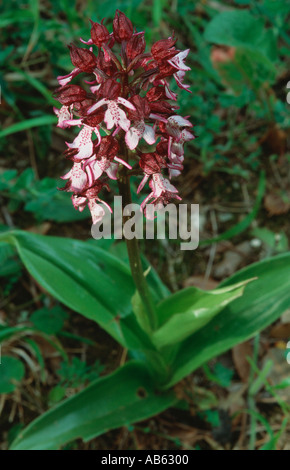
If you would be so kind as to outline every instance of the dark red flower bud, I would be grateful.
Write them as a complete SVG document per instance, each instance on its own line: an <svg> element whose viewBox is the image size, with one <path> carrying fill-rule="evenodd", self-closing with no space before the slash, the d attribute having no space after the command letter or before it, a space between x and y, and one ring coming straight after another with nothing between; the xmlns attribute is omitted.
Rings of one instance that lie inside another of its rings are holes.
<svg viewBox="0 0 290 470"><path fill-rule="evenodd" d="M136 57L141 54L145 51L146 44L143 32L140 32L133 35L129 41L128 40L126 51L128 58L132 60Z"/></svg>
<svg viewBox="0 0 290 470"><path fill-rule="evenodd" d="M113 30L114 36L117 42L121 43L123 41L127 41L132 37L133 31L133 26L131 22L126 16L126 15L119 10L116 10L115 16L113 22Z"/></svg>
<svg viewBox="0 0 290 470"><path fill-rule="evenodd" d="M119 144L117 140L113 137L111 135L107 135L109 136L102 137L101 144L95 149L97 158L105 157L108 159L113 160L113 158L117 155L119 148Z"/></svg>
<svg viewBox="0 0 290 470"><path fill-rule="evenodd" d="M95 55L90 51L86 49L77 47L72 44L69 47L70 51L71 59L73 65L81 70L81 71L89 73L93 71L96 65L97 61L97 59Z"/></svg>
<svg viewBox="0 0 290 470"><path fill-rule="evenodd" d="M63 87L61 87L57 89L54 93L54 97L62 104L68 106L74 103L80 102L86 99L86 92L84 89L77 85L66 85Z"/></svg>
<svg viewBox="0 0 290 470"><path fill-rule="evenodd" d="M142 154L141 158L139 162L139 165L144 172L145 174L150 175L156 173L160 173L162 168L166 167L166 164L164 158L160 155L155 152L153 153Z"/></svg>
<svg viewBox="0 0 290 470"><path fill-rule="evenodd" d="M89 199L93 199L97 197L100 192L104 187L109 191L110 191L108 184L103 181L99 179L94 182L94 183L91 187L87 189L83 192L77 195L80 196L84 196L88 198Z"/></svg>
<svg viewBox="0 0 290 470"><path fill-rule="evenodd" d="M177 40L173 38L167 38L169 39L160 40L153 44L151 48L151 51L152 55L157 62L159 62L165 59L167 60L171 58L178 53L174 46Z"/></svg>
<svg viewBox="0 0 290 470"><path fill-rule="evenodd" d="M163 140L157 144L156 149L157 154L158 154L163 157L167 157L168 153L168 140Z"/></svg>
<svg viewBox="0 0 290 470"><path fill-rule="evenodd" d="M104 111L97 109L98 113L89 116L84 119L83 118L83 123L91 127L96 127L103 121L104 117Z"/></svg>
<svg viewBox="0 0 290 470"><path fill-rule="evenodd" d="M176 73L176 68L171 65L166 61L162 63L159 63L159 72L157 76L157 78L162 79L166 77L171 76L175 73Z"/></svg>
<svg viewBox="0 0 290 470"><path fill-rule="evenodd" d="M100 49L97 59L97 66L99 70L103 71L106 75L111 76L112 76L117 72L117 68L115 62L114 64L113 60L105 60L105 55L103 51L101 50Z"/></svg>
<svg viewBox="0 0 290 470"><path fill-rule="evenodd" d="M164 100L164 99L168 99L165 92L164 87L160 86L156 86L152 88L146 93L146 97L150 102L154 102L161 99Z"/></svg>
<svg viewBox="0 0 290 470"><path fill-rule="evenodd" d="M95 100L94 100L90 98L87 98L80 102L74 103L74 110L77 116L78 116L82 117L87 116L87 112L88 108L95 104Z"/></svg>
<svg viewBox="0 0 290 470"><path fill-rule="evenodd" d="M121 92L121 84L112 79L107 79L106 81L102 83L98 91L98 97L101 98L106 98L110 100L114 100L120 96Z"/></svg>
<svg viewBox="0 0 290 470"><path fill-rule="evenodd" d="M91 31L91 38L93 42L96 46L101 47L103 43L105 43L109 40L110 36L109 32L105 26L101 23L94 22L90 20L92 26Z"/></svg>
<svg viewBox="0 0 290 470"><path fill-rule="evenodd" d="M136 110L137 111L133 111L129 110L129 114L132 120L143 120L149 116L151 109L150 110L150 105L146 97L142 97L139 95L134 95L131 99L130 97L130 102L135 106Z"/></svg>
<svg viewBox="0 0 290 470"><path fill-rule="evenodd" d="M151 105L151 112L155 114L165 114L169 116L173 114L174 111L180 107L176 106L175 106L165 101L159 101L157 102L152 102Z"/></svg>

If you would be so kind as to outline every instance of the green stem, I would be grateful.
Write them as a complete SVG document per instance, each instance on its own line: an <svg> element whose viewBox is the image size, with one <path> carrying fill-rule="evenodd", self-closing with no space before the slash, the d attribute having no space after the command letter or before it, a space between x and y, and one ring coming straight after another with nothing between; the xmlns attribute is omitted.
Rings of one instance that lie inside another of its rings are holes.
<svg viewBox="0 0 290 470"><path fill-rule="evenodd" d="M157 325L157 319L154 304L144 275L141 261L139 244L136 238L130 240L126 239L127 248L129 259L132 276L141 299L148 315L148 320L152 330L156 329ZM122 204L123 208L127 205L132 203L130 184L130 178L128 174L124 172L124 173L120 175L118 184L120 194L122 197ZM123 225L130 219L130 216L123 215Z"/></svg>

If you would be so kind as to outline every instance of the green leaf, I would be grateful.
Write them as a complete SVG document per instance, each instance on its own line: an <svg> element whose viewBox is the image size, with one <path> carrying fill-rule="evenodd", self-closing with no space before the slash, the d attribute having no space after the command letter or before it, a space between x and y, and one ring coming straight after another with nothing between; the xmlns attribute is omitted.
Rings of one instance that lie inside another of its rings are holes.
<svg viewBox="0 0 290 470"><path fill-rule="evenodd" d="M59 306L56 306L50 309L44 308L37 310L30 316L30 320L38 330L50 335L58 333L63 327L64 322L68 316L66 312Z"/></svg>
<svg viewBox="0 0 290 470"><path fill-rule="evenodd" d="M178 292L170 296L157 307L157 314L161 327L154 332L153 337L154 342L158 348L174 344L183 340L206 325L209 321L219 313L226 305L242 295L245 286L249 280L231 286L210 291L206 291L193 287L189 287Z"/></svg>
<svg viewBox="0 0 290 470"><path fill-rule="evenodd" d="M0 174L0 191L2 191L8 189L10 185L11 180L15 179L15 178L17 175L17 170L10 169L12 170L7 170Z"/></svg>
<svg viewBox="0 0 290 470"><path fill-rule="evenodd" d="M228 350L237 344L243 342L252 337L276 320L290 305L290 253L288 253L261 261L243 269L232 276L220 285L224 287L243 281L249 278L257 277L258 279L248 284L245 289L243 296L233 301L217 316L203 328L189 337L182 343L178 352L170 365L172 372L172 376L167 385L168 387L174 384L209 360Z"/></svg>
<svg viewBox="0 0 290 470"><path fill-rule="evenodd" d="M246 10L232 10L223 12L214 17L212 21L209 22L205 30L204 35L205 39L212 43L236 47L247 47L253 50L258 50L271 60L276 60L277 56L277 50L276 41L273 32L265 27L263 20L260 18L257 19Z"/></svg>
<svg viewBox="0 0 290 470"><path fill-rule="evenodd" d="M65 388L59 385L57 385L51 390L48 396L48 399L51 404L54 404L62 400L65 396L66 391Z"/></svg>
<svg viewBox="0 0 290 470"><path fill-rule="evenodd" d="M0 325L0 343L12 337L13 336L26 331L30 329L29 328L20 326L12 327Z"/></svg>
<svg viewBox="0 0 290 470"><path fill-rule="evenodd" d="M0 238L16 247L22 261L30 273L51 295L70 308L95 321L125 347L133 349L139 349L145 346L151 349L152 345L147 335L142 330L132 312L131 299L135 291L135 287L128 266L108 253L98 248L93 244L66 238L51 237L38 235L22 231L14 231L1 234ZM122 323L118 319L122 317Z"/></svg>
<svg viewBox="0 0 290 470"><path fill-rule="evenodd" d="M21 381L24 376L25 370L23 363L19 360L13 357L7 356L2 356L1 360L0 369L0 393L11 393L16 389L17 383Z"/></svg>
<svg viewBox="0 0 290 470"><path fill-rule="evenodd" d="M151 377L142 363L132 362L127 364L112 374L97 380L81 392L61 403L31 423L25 430L21 431L11 447L12 450L51 450L58 449L66 443L79 438L88 441L110 430L146 419L168 408L177 401L175 396L171 392L163 393L155 393Z"/></svg>
<svg viewBox="0 0 290 470"><path fill-rule="evenodd" d="M90 216L89 210L86 208L83 212L76 211L71 202L71 198L69 194L58 190L57 185L57 180L49 178L44 178L43 180L39 181L34 185L32 194L28 194L28 199L24 207L26 211L33 212L34 216L40 221L47 220L51 220L62 223L66 222L70 222L87 218Z"/></svg>
<svg viewBox="0 0 290 470"><path fill-rule="evenodd" d="M150 326L149 317L148 319L147 313L141 298L139 292L136 290L132 298L132 305L133 311L136 316L137 320L140 325L145 331L150 332L151 327Z"/></svg>
<svg viewBox="0 0 290 470"><path fill-rule="evenodd" d="M57 121L55 117L50 115L44 115L42 116L30 119L24 120L15 124L11 125L11 126L0 131L0 138L25 130L30 129L34 127L39 127L39 126L55 124Z"/></svg>
<svg viewBox="0 0 290 470"><path fill-rule="evenodd" d="M0 246L0 277L8 277L14 274L20 273L21 267L15 255L15 250L7 243L2 243L1 241Z"/></svg>

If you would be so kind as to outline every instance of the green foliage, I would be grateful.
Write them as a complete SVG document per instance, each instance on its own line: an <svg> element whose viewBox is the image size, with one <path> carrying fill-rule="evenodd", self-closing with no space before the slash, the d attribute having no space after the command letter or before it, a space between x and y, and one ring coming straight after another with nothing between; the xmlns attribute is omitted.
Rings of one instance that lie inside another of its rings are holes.
<svg viewBox="0 0 290 470"><path fill-rule="evenodd" d="M131 362L107 377L98 379L81 392L61 403L33 422L25 430L21 432L11 446L12 450L49 450L58 449L67 442L80 438L87 441L109 430L128 425L145 419L164 410L175 403L176 399L174 394L170 392L160 393L155 393L155 386L143 363Z"/></svg>
<svg viewBox="0 0 290 470"><path fill-rule="evenodd" d="M71 308L97 322L124 346L130 349L133 357L140 358L137 363L132 362L111 376L99 380L70 399L66 400L30 425L16 440L15 448L55 448L76 437L82 437L86 440L115 427L137 421L151 415L173 403L173 396L155 395L146 388L150 405L138 396L138 406L132 395L137 383L142 387L147 381L166 390L204 363L238 343L246 340L271 323L286 309L290 302L289 275L289 253L257 263L238 272L222 284L219 290L208 292L193 288L186 289L167 297L158 307L159 328L152 335L144 331L132 312L131 300L135 290L127 265L100 249L90 244L74 240L40 236L18 231L2 234L2 239L16 247L20 258L32 275L48 292ZM92 379L91 371L86 365L77 361L70 364L64 363L60 372L63 377L58 387L51 392L49 399L52 404L65 397L65 384L75 386ZM33 314L32 319L38 328L49 328L57 332L61 325L55 323L55 317L47 319L47 309ZM217 366L211 374L220 385L227 386L231 377L225 369ZM127 378L121 377L127 388L124 397L120 384L114 388L114 382L124 370L133 381L132 390ZM87 406L95 406L101 410L87 423ZM50 432L50 428L57 420L59 429L56 433ZM118 411L120 395L125 400L122 412ZM109 403L102 408L102 400L106 400L110 389ZM101 414L108 409L113 419ZM80 259L86 259L86 263L80 263ZM162 349L157 351L153 343ZM101 383L108 384L102 389ZM245 293L241 296L246 283ZM48 438L44 444L44 435Z"/></svg>
<svg viewBox="0 0 290 470"><path fill-rule="evenodd" d="M38 222L49 220L57 222L70 222L80 220L89 217L89 211L85 210L82 212L75 210L72 204L70 195L66 192L59 191L58 186L58 181L51 178L45 178L41 180L36 180L33 170L29 167L18 176L16 170L7 170L0 175L0 193L9 199L8 207L12 213L17 210L24 204L24 210L32 213Z"/></svg>
<svg viewBox="0 0 290 470"><path fill-rule="evenodd" d="M0 365L1 369L0 380L0 394L5 393L9 393L13 392L16 388L18 383L21 381L24 376L25 371L23 363L19 360L14 357L8 356L2 356Z"/></svg>
<svg viewBox="0 0 290 470"><path fill-rule="evenodd" d="M208 323L221 311L225 308L225 306L243 294L244 288L249 281L248 280L225 288L205 292L197 288L191 287L180 291L170 296L166 299L158 306L157 311L159 322L159 327L153 334L153 340L158 348L160 348L177 343L179 343L194 333L202 328Z"/></svg>
<svg viewBox="0 0 290 470"><path fill-rule="evenodd" d="M93 365L89 366L87 364L76 357L73 357L71 363L62 362L60 367L57 373L60 379L60 384L66 387L76 388L86 383L97 379L100 375L104 369L104 366L100 364L97 360Z"/></svg>
<svg viewBox="0 0 290 470"><path fill-rule="evenodd" d="M22 263L36 281L61 303L97 323L127 350L130 362L112 374L100 379L103 368L98 361L91 366L75 357L70 361L54 335L89 343L90 341L62 330L68 314L59 306L38 309L21 325L0 325L0 343L22 340L40 367L40 379L45 382L45 365L41 350L30 334L34 332L50 341L64 359L58 373L59 383L47 394L48 404L55 406L23 431L20 427L13 427L8 437L13 449L56 449L77 438L88 440L109 430L147 418L176 403L175 394L159 390L169 389L181 379L214 357L252 336L275 320L289 305L289 254L283 254L248 267L222 283L219 289L208 293L192 287L171 295L152 268L146 277L160 318L158 328L152 335L146 322L144 309L131 276L124 244L112 244L111 240L83 242L66 238L43 237L19 231L2 234L8 227L0 227L0 277L10 278L2 289L4 294L10 294L22 271ZM57 82L51 78L71 71L71 66L66 45L78 37L88 38L89 18L99 22L104 16L113 17L116 7L129 15L139 30L144 29L148 43L167 36L175 29L179 48L191 48L190 59L192 70L189 75L192 95L182 92L180 114L192 114L198 139L188 149L186 157L200 160L203 174L216 171L247 179L261 169L265 156L260 145L268 126L276 123L281 130L290 127L285 90L278 89L287 73L290 39L287 27L288 3L282 0L236 0L229 8L221 2L178 2L126 0L96 2L88 1L83 9L79 2L66 0L46 2L13 0L4 4L0 20L4 46L0 52L2 104L0 111L2 121L0 149L3 155L14 148L10 169L17 160L26 158L28 135L33 145L37 163L48 164L48 151L58 134L65 135L66 131L55 128L56 117L52 115L53 99L51 93ZM51 178L37 179L32 169L3 171L1 162L0 192L10 214L30 213L36 222L49 221L60 223L79 221L89 216L87 210L81 213L72 207L70 195L57 189L58 181ZM0 367L0 393L14 393L24 375L24 363L15 357L4 355ZM262 241L266 256L287 252L288 248L287 232L279 228L271 230L259 224L250 234ZM256 202L252 212L220 236L201 241L210 244L239 235L250 226L256 217L265 193L265 177L261 172ZM214 427L220 425L216 397L210 392L205 396L196 397L205 420ZM229 387L233 372L218 362L211 369L205 365L204 370L208 379L224 387ZM275 387L267 384L268 363L249 388L254 394L263 386L276 397L276 390L289 386L287 379ZM287 421L275 435L262 415L250 409L249 414L263 425L270 439L262 448L274 449ZM234 54L225 63L214 63L212 45L234 47ZM25 168L29 163L24 161L16 168ZM76 394L67 400L68 389ZM143 259L144 272L150 265Z"/></svg>
<svg viewBox="0 0 290 470"><path fill-rule="evenodd" d="M275 43L275 38L272 30L266 29L262 18L256 18L249 12L245 10L232 10L223 12L215 16L212 21L208 23L204 34L206 40L212 43L234 47L248 48L251 50L255 51L259 50L265 56L272 60L276 60L277 56L277 47Z"/></svg>
<svg viewBox="0 0 290 470"><path fill-rule="evenodd" d="M60 307L56 306L51 309L44 308L37 310L30 316L30 320L37 329L49 335L58 333L63 327L64 323L68 316L66 312Z"/></svg>
<svg viewBox="0 0 290 470"><path fill-rule="evenodd" d="M139 326L131 309L131 299L135 290L129 267L108 253L90 244L75 240L62 238L38 236L27 232L15 231L8 235L4 235L16 249L22 261L33 277L53 296L72 309L95 321L124 346L134 349L149 347L151 343L148 337ZM121 316L122 322L118 321Z"/></svg>
<svg viewBox="0 0 290 470"><path fill-rule="evenodd" d="M273 322L289 307L290 297L290 270L289 266L290 254L287 253L252 265L237 272L220 285L227 286L256 277L258 278L247 285L243 296L233 301L217 316L203 328L182 342L172 362L171 367L174 372L167 386L174 384L212 358L255 335L259 331Z"/></svg>

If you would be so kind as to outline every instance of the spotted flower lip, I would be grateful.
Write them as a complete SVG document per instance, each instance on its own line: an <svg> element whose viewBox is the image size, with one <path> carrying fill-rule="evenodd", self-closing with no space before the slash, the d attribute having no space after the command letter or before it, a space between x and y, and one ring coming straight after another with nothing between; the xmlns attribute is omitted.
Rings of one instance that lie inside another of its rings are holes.
<svg viewBox="0 0 290 470"><path fill-rule="evenodd" d="M127 108L135 111L135 107L127 100L119 96L116 100L110 100L106 98L101 99L98 103L89 108L88 113L89 114L93 113L97 109L104 105L107 105L107 109L105 113L104 120L107 126L108 131L114 127L114 125L119 126L124 130L128 131L130 126L130 122L125 113L117 104L121 104Z"/></svg>
<svg viewBox="0 0 290 470"><path fill-rule="evenodd" d="M82 160L83 159L88 158L92 155L93 151L93 145L92 136L93 130L97 135L100 140L100 134L97 128L92 128L85 125L80 132L73 142L74 143L67 143L68 149L77 149L77 153L74 155L74 159Z"/></svg>
<svg viewBox="0 0 290 470"><path fill-rule="evenodd" d="M169 64L170 64L174 67L179 70L185 71L189 71L190 69L190 67L186 66L184 62L190 51L188 48L187 50L183 51L182 51L176 55L171 59L168 60Z"/></svg>
<svg viewBox="0 0 290 470"><path fill-rule="evenodd" d="M162 176L162 174L157 173L152 175L152 179L149 184L149 185L152 190L150 194L144 199L141 205L141 210L144 210L149 201L157 210L164 207L164 203L166 205L173 199L181 200L181 197L177 195L178 191L169 181ZM151 212L148 213L145 209L145 214L146 218L151 218Z"/></svg>
<svg viewBox="0 0 290 470"><path fill-rule="evenodd" d="M57 77L59 85L53 96L62 104L60 108L53 108L58 120L57 126L63 129L73 128L79 132L67 145L64 155L67 160L72 162L72 166L61 179L67 180L65 187L61 189L72 193L72 203L77 210L81 211L88 205L94 223L101 221L105 213L105 205L111 211L110 207L100 198L99 194L104 188L109 190L109 182L131 174L143 175L137 191L138 195L149 182L150 193L140 205L147 218L146 204L157 209L167 204L172 200L180 200L177 189L171 182L171 178L179 175L183 169L185 145L196 137L192 132L192 125L188 118L178 114L177 93L171 89L170 78L174 78L179 88L190 92L189 85L185 84L185 75L190 69L186 62L190 49L182 51L177 48L177 39L173 35L166 39L161 39L153 44L150 52L146 52L146 44L144 31L138 32L123 12L117 9L111 29L103 19L99 22L91 22L90 38L86 40L81 39L81 48L71 42L69 47L72 64L71 73Z"/></svg>
<svg viewBox="0 0 290 470"><path fill-rule="evenodd" d="M73 116L72 112L71 107L63 105L60 109L59 109L55 107L53 109L58 118L58 122L57 126L61 128L65 128L70 127L70 124L66 122L71 120Z"/></svg>
<svg viewBox="0 0 290 470"><path fill-rule="evenodd" d="M60 178L65 179L69 179L69 181L66 185L64 189L68 191L79 192L83 191L86 186L88 181L88 177L85 171L83 170L81 162L75 162L73 166L70 171Z"/></svg>

